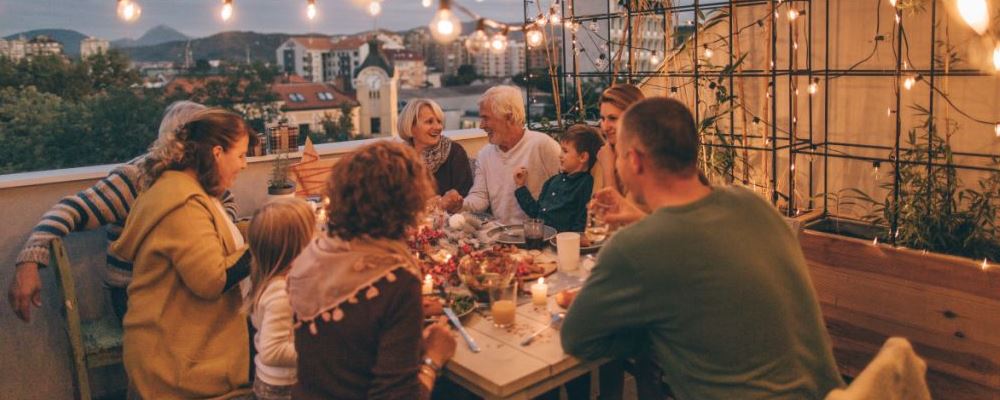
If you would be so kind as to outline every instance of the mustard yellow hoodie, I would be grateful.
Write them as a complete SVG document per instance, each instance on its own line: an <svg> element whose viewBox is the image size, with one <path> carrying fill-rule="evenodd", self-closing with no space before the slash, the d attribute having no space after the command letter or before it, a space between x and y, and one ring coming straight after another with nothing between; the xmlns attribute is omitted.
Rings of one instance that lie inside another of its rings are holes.
<svg viewBox="0 0 1000 400"><path fill-rule="evenodd" d="M240 312L241 296L238 286L225 292L226 270L246 252L247 248L237 248L225 218L194 177L181 172L167 171L137 200L120 237L111 247L111 253L134 264L133 280L128 289L128 310L124 318L124 362L130 381L145 399L227 398L248 393L249 344L245 316Z"/></svg>

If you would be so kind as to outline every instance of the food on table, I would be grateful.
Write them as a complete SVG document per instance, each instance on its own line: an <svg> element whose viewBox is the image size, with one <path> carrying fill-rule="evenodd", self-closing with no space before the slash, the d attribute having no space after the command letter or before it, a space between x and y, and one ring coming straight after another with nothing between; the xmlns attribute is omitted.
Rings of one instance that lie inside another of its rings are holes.
<svg viewBox="0 0 1000 400"><path fill-rule="evenodd" d="M422 296L422 307L425 319L431 319L443 315L443 309L446 305L451 308L457 315L462 316L466 315L476 307L476 302L475 298L467 294L453 293L448 293L447 300L435 295Z"/></svg>
<svg viewBox="0 0 1000 400"><path fill-rule="evenodd" d="M425 318L428 318L443 315L443 309L444 305L443 300L439 297L432 295L427 295L422 297L422 307Z"/></svg>
<svg viewBox="0 0 1000 400"><path fill-rule="evenodd" d="M561 291L555 295L555 300L558 305L564 309L568 309L572 303L579 291L579 287L575 289L568 289Z"/></svg>

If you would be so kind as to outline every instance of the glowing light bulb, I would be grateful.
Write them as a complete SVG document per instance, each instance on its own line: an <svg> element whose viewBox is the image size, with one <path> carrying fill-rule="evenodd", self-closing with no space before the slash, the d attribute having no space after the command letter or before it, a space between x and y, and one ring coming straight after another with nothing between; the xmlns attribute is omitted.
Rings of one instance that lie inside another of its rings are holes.
<svg viewBox="0 0 1000 400"><path fill-rule="evenodd" d="M317 12L316 6L315 4L315 0L309 0L307 7L306 12L308 19L312 20L316 18Z"/></svg>
<svg viewBox="0 0 1000 400"><path fill-rule="evenodd" d="M788 11L788 17L790 21L794 21L799 15L799 11L793 9Z"/></svg>
<svg viewBox="0 0 1000 400"><path fill-rule="evenodd" d="M707 58L711 58L714 54L713 50L706 46L704 49L704 57Z"/></svg>
<svg viewBox="0 0 1000 400"><path fill-rule="evenodd" d="M549 17L549 21L552 25L556 25L560 24L561 20L560 16L557 12L553 11L550 15Z"/></svg>
<svg viewBox="0 0 1000 400"><path fill-rule="evenodd" d="M369 5L368 10L369 14L374 17L380 14L382 9L381 5L379 1L372 1Z"/></svg>
<svg viewBox="0 0 1000 400"><path fill-rule="evenodd" d="M223 0L223 6L221 10L220 15L223 21L228 21L232 16L234 11L232 3L232 0Z"/></svg>
<svg viewBox="0 0 1000 400"><path fill-rule="evenodd" d="M477 54L490 48L490 41L482 26L467 38L465 44L468 51L473 54Z"/></svg>
<svg viewBox="0 0 1000 400"><path fill-rule="evenodd" d="M995 48L993 52L993 65L995 70L1000 71L1000 43L998 43Z"/></svg>
<svg viewBox="0 0 1000 400"><path fill-rule="evenodd" d="M449 43L455 40L461 33L461 23L457 16L449 10L449 2L442 0L441 6L433 18L430 24L430 29L432 37L439 43Z"/></svg>
<svg viewBox="0 0 1000 400"><path fill-rule="evenodd" d="M536 29L530 29L526 34L526 41L529 47L536 47L542 44L543 40L544 40L544 36L540 30Z"/></svg>
<svg viewBox="0 0 1000 400"><path fill-rule="evenodd" d="M818 89L818 84L815 82L813 82L809 84L808 91L810 95L813 95L817 93Z"/></svg>
<svg viewBox="0 0 1000 400"><path fill-rule="evenodd" d="M892 7L896 7L897 1L898 0L889 0L889 2Z"/></svg>
<svg viewBox="0 0 1000 400"><path fill-rule="evenodd" d="M654 65L658 65L661 61L659 56L657 52L653 51L650 56L650 63Z"/></svg>
<svg viewBox="0 0 1000 400"><path fill-rule="evenodd" d="M965 22L975 31L980 35L986 32L989 26L990 17L987 2L986 0L957 0L957 7L960 15Z"/></svg>
<svg viewBox="0 0 1000 400"><path fill-rule="evenodd" d="M141 14L141 7L136 3L130 0L119 0L117 4L117 13L118 17L124 21L128 22L132 22L138 19Z"/></svg>
<svg viewBox="0 0 1000 400"><path fill-rule="evenodd" d="M904 81L903 83L903 87L907 90L911 90L915 83L915 78L911 77L907 77Z"/></svg>
<svg viewBox="0 0 1000 400"><path fill-rule="evenodd" d="M505 34L498 32L492 38L490 42L490 47L493 51L498 53L504 51L507 46L507 39Z"/></svg>
<svg viewBox="0 0 1000 400"><path fill-rule="evenodd" d="M432 0L422 0L421 5L425 8L429 8L432 4Z"/></svg>
<svg viewBox="0 0 1000 400"><path fill-rule="evenodd" d="M995 124L995 135L998 137L1000 137L1000 122L999 122Z"/></svg>

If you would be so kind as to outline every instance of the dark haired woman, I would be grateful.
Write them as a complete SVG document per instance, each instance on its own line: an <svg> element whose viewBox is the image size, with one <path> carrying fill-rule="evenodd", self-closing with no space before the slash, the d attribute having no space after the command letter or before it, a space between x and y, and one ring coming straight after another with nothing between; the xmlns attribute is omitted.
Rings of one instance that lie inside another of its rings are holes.
<svg viewBox="0 0 1000 400"><path fill-rule="evenodd" d="M158 142L151 151L157 156L157 165L151 166L153 183L137 200L120 237L111 247L111 252L134 265L133 280L128 289L128 308L124 320L124 363L130 382L130 397L152 399L197 398L234 398L248 394L249 345L245 317L241 312L241 292L234 286L248 274L250 255L242 237L217 197L231 186L239 172L246 167L246 148L255 137L240 116L220 109L207 109L196 114L177 133L173 140Z"/></svg>

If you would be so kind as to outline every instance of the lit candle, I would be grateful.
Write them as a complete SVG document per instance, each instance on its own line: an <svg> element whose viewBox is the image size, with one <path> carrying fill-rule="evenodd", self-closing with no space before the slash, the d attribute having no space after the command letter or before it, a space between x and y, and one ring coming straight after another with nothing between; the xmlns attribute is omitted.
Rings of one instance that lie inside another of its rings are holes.
<svg viewBox="0 0 1000 400"><path fill-rule="evenodd" d="M433 282L432 278L430 274L426 274L423 282L422 289L422 294L425 295L429 295L433 293Z"/></svg>
<svg viewBox="0 0 1000 400"><path fill-rule="evenodd" d="M532 297L532 301L535 306L543 307L547 306L547 297L548 285L544 283L544 278L539 278L537 282L531 287Z"/></svg>

